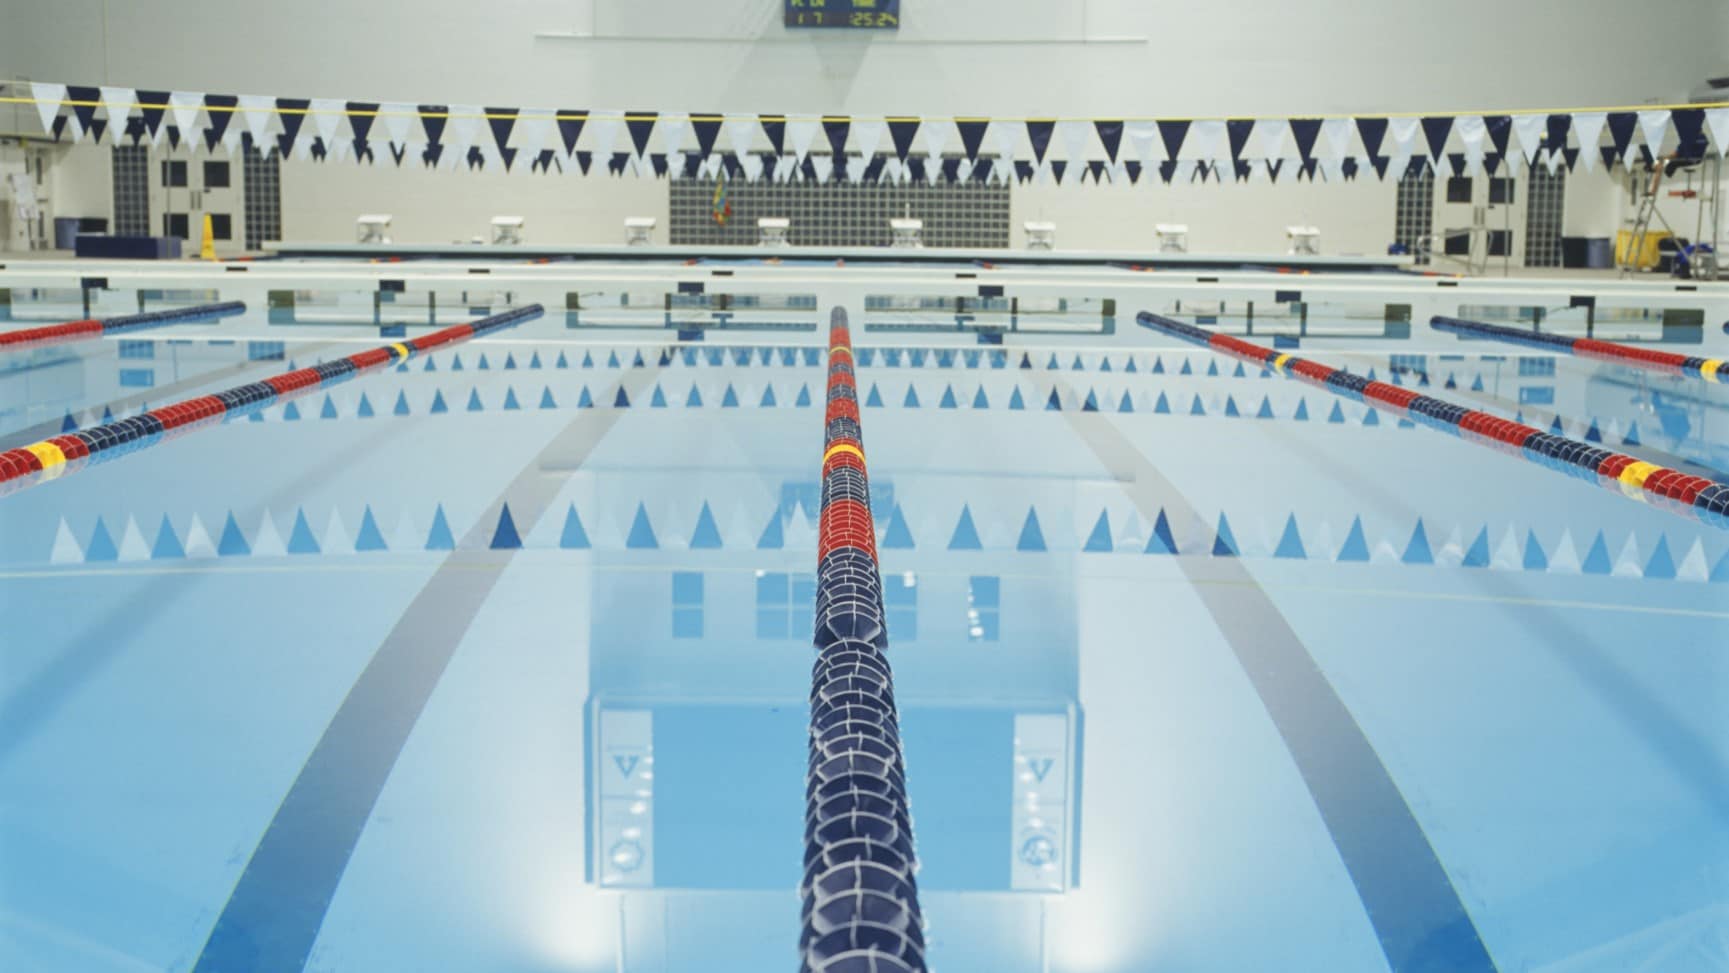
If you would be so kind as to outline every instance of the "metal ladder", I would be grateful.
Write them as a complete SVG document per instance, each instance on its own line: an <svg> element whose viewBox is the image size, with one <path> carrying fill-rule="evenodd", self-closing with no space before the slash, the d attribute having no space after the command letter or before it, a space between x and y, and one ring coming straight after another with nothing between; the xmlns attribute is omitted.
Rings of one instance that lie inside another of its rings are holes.
<svg viewBox="0 0 1729 973"><path fill-rule="evenodd" d="M1627 247L1620 264L1621 276L1628 276L1639 270L1639 258L1643 251L1654 219L1673 235L1673 231L1657 208L1660 187L1664 173L1664 161L1658 158L1654 163L1649 183L1640 196ZM1639 192L1639 183L1634 183L1634 192Z"/></svg>

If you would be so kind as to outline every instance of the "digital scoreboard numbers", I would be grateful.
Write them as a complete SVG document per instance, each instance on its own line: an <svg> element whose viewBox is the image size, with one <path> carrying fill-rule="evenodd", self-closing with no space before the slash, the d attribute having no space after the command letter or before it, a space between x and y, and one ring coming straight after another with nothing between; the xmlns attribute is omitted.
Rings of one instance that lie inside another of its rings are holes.
<svg viewBox="0 0 1729 973"><path fill-rule="evenodd" d="M785 26L792 28L840 28L888 30L898 29L900 22L900 0L785 0Z"/></svg>

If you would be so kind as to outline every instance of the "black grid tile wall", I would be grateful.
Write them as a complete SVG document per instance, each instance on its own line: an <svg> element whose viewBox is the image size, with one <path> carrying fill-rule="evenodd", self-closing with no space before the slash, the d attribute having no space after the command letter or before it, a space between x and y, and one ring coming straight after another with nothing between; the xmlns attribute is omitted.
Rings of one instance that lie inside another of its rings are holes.
<svg viewBox="0 0 1729 973"><path fill-rule="evenodd" d="M823 183L728 180L726 190L733 214L724 226L713 220L714 180L677 178L671 181L669 235L673 245L754 245L758 240L757 219L766 217L790 219L789 243L800 246L888 246L892 239L890 219L906 217L924 220L922 241L928 247L1005 248L1010 244L1010 187L999 183L923 184L831 182Z"/></svg>
<svg viewBox="0 0 1729 973"><path fill-rule="evenodd" d="M150 166L149 147L141 145L123 145L112 148L113 175L112 182L114 223L112 232L117 236L152 236L150 217Z"/></svg>
<svg viewBox="0 0 1729 973"><path fill-rule="evenodd" d="M1433 214L1435 195L1434 172L1419 160L1413 160L1413 165L1400 179L1397 186L1395 210L1395 241L1405 246L1414 256L1414 263L1428 264L1428 242L1433 230Z"/></svg>
<svg viewBox="0 0 1729 973"><path fill-rule="evenodd" d="M243 150L242 185L243 198L244 246L246 250L259 250L265 240L277 241L282 238L281 207L280 157L273 148L268 155L260 153L247 136Z"/></svg>
<svg viewBox="0 0 1729 973"><path fill-rule="evenodd" d="M1528 267L1558 267L1562 265L1561 239L1563 230L1565 194L1565 170L1557 169L1552 175L1543 165L1531 168L1526 195L1527 202L1524 265Z"/></svg>

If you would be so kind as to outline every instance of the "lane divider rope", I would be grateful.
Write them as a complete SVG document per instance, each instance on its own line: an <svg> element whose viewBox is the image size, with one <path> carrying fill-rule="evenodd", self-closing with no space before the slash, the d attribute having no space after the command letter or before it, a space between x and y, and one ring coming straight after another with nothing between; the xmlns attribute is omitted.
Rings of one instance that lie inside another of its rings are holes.
<svg viewBox="0 0 1729 973"><path fill-rule="evenodd" d="M243 418L259 410L443 347L461 343L542 316L544 307L536 304L439 330L412 340L390 344L219 392L166 405L135 416L71 432L0 453L0 497L74 472L90 464L110 460L224 421Z"/></svg>
<svg viewBox="0 0 1729 973"><path fill-rule="evenodd" d="M1339 396L1383 408L1398 416L1525 459L1620 492L1624 495L1723 529L1729 529L1729 485L1656 465L1585 442L1563 437L1383 382L1370 381L1347 371L1270 349L1156 314L1141 312L1136 319L1142 326L1245 362L1290 376Z"/></svg>
<svg viewBox="0 0 1729 973"><path fill-rule="evenodd" d="M922 973L926 971L924 930L915 878L917 863L891 670L886 655L888 642L847 316L839 307L831 314L814 643L818 655L813 672L805 828L806 848L802 893L801 973Z"/></svg>
<svg viewBox="0 0 1729 973"><path fill-rule="evenodd" d="M93 340L104 337L171 324L213 319L245 313L246 305L240 301L221 303L143 313L103 319L89 319L0 333L0 351L13 351Z"/></svg>
<svg viewBox="0 0 1729 973"><path fill-rule="evenodd" d="M1558 351L1579 357L1622 364L1662 373L1702 379L1706 381L1729 384L1729 364L1723 360L1692 356L1587 338L1577 338L1500 326L1477 321L1436 315L1430 319L1431 329L1458 335L1492 339L1547 351Z"/></svg>

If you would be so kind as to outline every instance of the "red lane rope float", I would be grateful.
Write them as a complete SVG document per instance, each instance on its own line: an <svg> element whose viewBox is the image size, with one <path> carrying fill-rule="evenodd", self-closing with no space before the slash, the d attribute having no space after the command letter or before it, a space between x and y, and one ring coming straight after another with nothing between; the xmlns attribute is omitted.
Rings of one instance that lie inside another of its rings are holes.
<svg viewBox="0 0 1729 973"><path fill-rule="evenodd" d="M91 319L0 333L0 351L14 351L79 342L164 325L214 319L243 313L247 306L241 302L224 302L213 304L129 315L99 320Z"/></svg>
<svg viewBox="0 0 1729 973"><path fill-rule="evenodd" d="M925 971L923 925L915 880L917 864L887 649L888 642L850 340L844 311L836 309L831 320L814 639L818 657L813 671L807 798L803 928L799 947L802 973L840 973L866 969L876 973L921 973Z"/></svg>
<svg viewBox="0 0 1729 973"><path fill-rule="evenodd" d="M1136 319L1142 326L1260 367L1287 374L1339 396L1385 408L1396 415L1526 459L1719 528L1729 529L1729 485L1659 466L1588 443L1562 437L1383 382L1371 381L1345 371L1144 311Z"/></svg>
<svg viewBox="0 0 1729 973"><path fill-rule="evenodd" d="M166 405L132 417L68 433L22 447L0 452L0 496L67 474L89 464L109 460L223 421L243 417L264 408L449 345L461 343L542 316L543 305L535 304L468 323L452 326L414 339L383 346L216 393Z"/></svg>
<svg viewBox="0 0 1729 973"><path fill-rule="evenodd" d="M1528 331L1459 318L1433 316L1430 321L1432 329L1464 336L1489 338L1543 350L1552 350L1590 359L1622 364L1667 374L1686 376L1729 385L1729 363L1722 359L1706 358L1585 338L1572 338L1559 335Z"/></svg>

